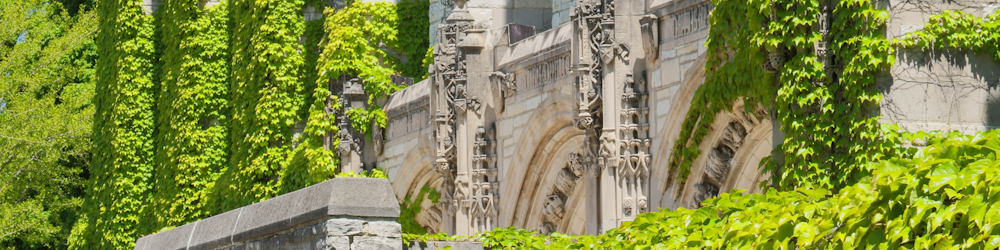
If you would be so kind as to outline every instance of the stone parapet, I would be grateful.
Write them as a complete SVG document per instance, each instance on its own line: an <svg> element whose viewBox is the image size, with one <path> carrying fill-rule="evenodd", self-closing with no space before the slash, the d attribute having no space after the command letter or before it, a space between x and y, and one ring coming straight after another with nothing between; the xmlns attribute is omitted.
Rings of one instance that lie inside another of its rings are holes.
<svg viewBox="0 0 1000 250"><path fill-rule="evenodd" d="M172 249L402 249L401 227L397 220L401 212L388 180L369 178L336 178L261 202L229 211L209 218L184 225L165 231L140 238L135 245L135 250Z"/></svg>

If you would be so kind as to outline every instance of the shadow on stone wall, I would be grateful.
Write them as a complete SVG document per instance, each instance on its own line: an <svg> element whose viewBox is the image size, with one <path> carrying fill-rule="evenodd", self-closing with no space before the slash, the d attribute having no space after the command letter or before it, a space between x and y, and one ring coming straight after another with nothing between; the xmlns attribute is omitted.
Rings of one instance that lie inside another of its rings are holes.
<svg viewBox="0 0 1000 250"><path fill-rule="evenodd" d="M887 72L883 72L876 77L876 86L884 98L878 113L884 116L883 120L904 125L916 125L909 128L916 128L921 130L956 129L965 131L969 129L994 128L1000 127L1000 65L991 52L948 49L930 49L926 50L908 49L899 49L896 54L896 64Z"/></svg>

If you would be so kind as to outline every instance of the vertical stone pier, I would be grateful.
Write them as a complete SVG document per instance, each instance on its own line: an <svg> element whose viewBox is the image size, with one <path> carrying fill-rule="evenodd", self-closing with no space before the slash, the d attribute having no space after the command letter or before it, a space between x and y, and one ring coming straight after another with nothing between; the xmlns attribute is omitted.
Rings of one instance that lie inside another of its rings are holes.
<svg viewBox="0 0 1000 250"><path fill-rule="evenodd" d="M339 250L356 249L402 249L401 226L397 221L400 214L400 209L388 180L372 178L335 178L306 188L171 229L142 237L135 244L135 250L176 249L333 249Z"/></svg>

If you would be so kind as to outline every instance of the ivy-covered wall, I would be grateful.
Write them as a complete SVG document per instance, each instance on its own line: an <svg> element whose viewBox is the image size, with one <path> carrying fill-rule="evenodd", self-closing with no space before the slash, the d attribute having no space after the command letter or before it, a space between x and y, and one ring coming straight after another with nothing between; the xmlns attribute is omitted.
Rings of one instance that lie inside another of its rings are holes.
<svg viewBox="0 0 1000 250"><path fill-rule="evenodd" d="M780 122L784 137L779 148L781 159L769 159L764 171L772 173L772 185L783 190L805 185L836 189L855 182L866 170L865 163L881 158L884 148L880 141L881 131L874 111L882 97L875 87L875 73L886 70L894 62L893 49L884 34L883 28L889 13L867 0L835 1L734 1L716 0L711 14L705 84L698 88L692 103L705 103L709 105L694 105L685 118L679 139L673 145L670 168L679 171L678 178L684 181L694 161L702 153L698 148L709 129L715 114L729 110L736 99L743 99L751 109L759 105L770 108L771 116ZM817 54L816 44L823 44L825 50Z"/></svg>
<svg viewBox="0 0 1000 250"><path fill-rule="evenodd" d="M222 171L229 163L228 123L229 110L228 17L226 1L203 9L199 0L166 0L158 10L159 23L160 71L157 103L154 168L152 182L153 188L142 216L142 234L154 233L164 227L178 226L204 217L212 213L205 210L210 195L209 191Z"/></svg>
<svg viewBox="0 0 1000 250"><path fill-rule="evenodd" d="M312 185L337 176L338 156L325 145L326 134L340 132L334 124L341 106L328 87L329 80L343 74L362 77L371 100L382 99L402 87L391 83L390 75L424 76L427 46L421 34L426 30L427 1L407 0L399 4L354 2L339 11L327 7L321 20L304 21L305 0L231 0L227 1L163 0L153 13L144 13L142 0L99 1L99 20L96 110L94 117L94 152L83 215L73 230L69 243L72 249L131 249L137 236L154 233ZM385 116L376 102L367 110L348 111L355 127L364 128L373 121L385 127ZM380 171L342 176L386 177ZM308 5L322 10L325 1L309 1ZM300 135L293 131L296 123L307 124Z"/></svg>
<svg viewBox="0 0 1000 250"><path fill-rule="evenodd" d="M231 108L229 145L231 149L229 166L214 187L211 201L214 213L219 213L273 197L278 193L279 174L291 150L292 129L303 99L299 94L303 85L299 80L303 64L302 45L297 42L305 28L301 13L303 2L299 0L268 0L262 1L232 0L229 7L231 22L238 25L230 25L230 98Z"/></svg>
<svg viewBox="0 0 1000 250"><path fill-rule="evenodd" d="M97 2L100 30L97 36L98 60L96 67L96 94L94 98L95 110L93 126L93 156L90 168L90 178L82 214L70 237L68 246L72 249L130 249L134 243L140 221L139 211L146 205L146 198L152 185L154 147L153 141L155 96L152 72L154 63L153 16L144 15L141 7L143 0L111 0Z"/></svg>

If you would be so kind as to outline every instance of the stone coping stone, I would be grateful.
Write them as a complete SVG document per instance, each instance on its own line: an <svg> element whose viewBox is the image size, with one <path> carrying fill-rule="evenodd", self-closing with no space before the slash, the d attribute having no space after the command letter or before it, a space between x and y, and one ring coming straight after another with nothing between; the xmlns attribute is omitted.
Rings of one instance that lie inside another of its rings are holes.
<svg viewBox="0 0 1000 250"><path fill-rule="evenodd" d="M301 224L331 217L343 217L398 218L401 213L389 180L379 178L352 178L336 178L260 202L246 206L155 234L144 236L137 240L134 250L171 249L210 249L225 245L248 240L290 229Z"/></svg>
<svg viewBox="0 0 1000 250"><path fill-rule="evenodd" d="M421 242L411 241L410 245L405 249L410 250L430 250L443 249L449 247L453 250L484 250L482 242L463 242L441 241L433 241Z"/></svg>

